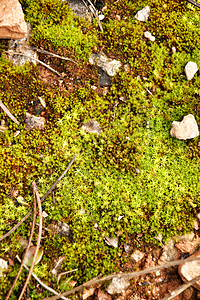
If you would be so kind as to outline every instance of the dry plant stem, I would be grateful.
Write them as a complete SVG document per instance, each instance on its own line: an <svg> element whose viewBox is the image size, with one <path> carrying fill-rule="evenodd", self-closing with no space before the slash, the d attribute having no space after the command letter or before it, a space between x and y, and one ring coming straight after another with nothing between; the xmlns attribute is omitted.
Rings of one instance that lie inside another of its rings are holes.
<svg viewBox="0 0 200 300"><path fill-rule="evenodd" d="M98 14L95 7L91 1L90 0L86 0L88 1L90 5L89 8L93 14L96 18L100 29L102 33L103 31L104 33L103 28L100 21ZM86 6L88 5L86 5L84 0L82 0ZM92 9L90 7L91 5Z"/></svg>
<svg viewBox="0 0 200 300"><path fill-rule="evenodd" d="M46 50L39 49L35 47L31 47L32 49L38 51L38 52L46 54L51 56L54 57L64 60L72 62L76 64L77 64L74 60L61 56L57 55Z"/></svg>
<svg viewBox="0 0 200 300"><path fill-rule="evenodd" d="M186 262L192 262L190 261L200 260L200 257L194 257L196 258L191 258L183 260L184 259L169 262L160 266L157 266L153 268L148 268L144 270L135 272L125 273L117 274L113 274L97 279L95 279L95 278L81 285L63 293L58 296L48 297L42 300L54 300L58 299L62 296L67 296L72 294L73 293L81 291L84 287L88 287L92 285L94 285L98 283L113 279L114 278L125 278L130 279L153 272L175 266L182 264Z"/></svg>
<svg viewBox="0 0 200 300"><path fill-rule="evenodd" d="M180 294L185 290L191 286L192 285L199 280L200 280L200 276L199 276L195 278L182 285L170 293L171 294L162 299L163 300L169 300L174 298Z"/></svg>
<svg viewBox="0 0 200 300"><path fill-rule="evenodd" d="M77 155L75 153L75 155L72 160L68 166L62 174L58 179L47 192L41 199L41 202L43 202L46 198L52 191L60 181L66 174L74 162ZM16 224L11 230L1 237L0 236L0 241L12 234L12 232L14 232L26 219L30 216L33 211L34 210L30 210L21 220L21 221Z"/></svg>
<svg viewBox="0 0 200 300"><path fill-rule="evenodd" d="M200 8L200 3L197 2L193 0L187 0L187 1L196 6Z"/></svg>
<svg viewBox="0 0 200 300"><path fill-rule="evenodd" d="M10 112L7 108L2 102L1 100L0 102L0 106L4 111L10 118L10 119L16 123L18 126L19 124L19 122L17 120Z"/></svg>
<svg viewBox="0 0 200 300"><path fill-rule="evenodd" d="M31 232L29 239L29 240L24 256L21 264L16 277L8 294L5 300L8 300L16 283L18 279L24 264L28 251L30 247L34 231L36 219L36 200L34 196L34 201L33 218Z"/></svg>
<svg viewBox="0 0 200 300"><path fill-rule="evenodd" d="M32 273L32 276L37 280L40 285L49 291L56 295L58 295L60 294L56 292L56 291L49 287L40 280L35 274L36 273ZM70 300L70 299L63 296L62 298L61 296L61 299L66 300ZM29 271L29 269L25 264L23 265L25 269ZM21 261L18 255L16 257L19 261L20 263Z"/></svg>
<svg viewBox="0 0 200 300"><path fill-rule="evenodd" d="M39 230L38 234L37 243L34 255L32 264L27 278L20 295L18 299L19 300L21 300L25 291L29 281L33 272L34 267L36 262L37 257L40 245L42 233L42 209L41 202L38 191L36 183L33 180L32 185L33 193L33 197L36 198L38 206L39 220ZM34 200L35 202L35 199Z"/></svg>
<svg viewBox="0 0 200 300"><path fill-rule="evenodd" d="M59 274L58 273L57 285L59 283L60 279L62 276L73 272L78 271L78 269L74 269L72 270L68 270L70 271L63 272Z"/></svg>
<svg viewBox="0 0 200 300"><path fill-rule="evenodd" d="M34 60L47 68L56 74L60 77L62 77L62 75L54 69L48 65L41 61L35 58L34 59L31 57L23 53L11 51L5 51L6 53L11 54L20 55L31 59Z"/></svg>

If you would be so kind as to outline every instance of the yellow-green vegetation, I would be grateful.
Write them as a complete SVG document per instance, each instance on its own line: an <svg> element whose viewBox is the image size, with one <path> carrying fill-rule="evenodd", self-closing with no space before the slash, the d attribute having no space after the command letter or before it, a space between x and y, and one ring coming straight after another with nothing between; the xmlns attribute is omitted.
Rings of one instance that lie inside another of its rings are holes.
<svg viewBox="0 0 200 300"><path fill-rule="evenodd" d="M7 131L0 133L0 176L1 180L0 199L0 235L4 234L32 208L32 199L31 180L36 181L42 197L61 174L76 152L77 158L69 172L56 189L42 204L43 209L49 216L43 220L44 228L54 221L61 221L69 224L73 233L73 242L67 238L47 232L42 242L44 253L42 261L36 266L35 271L40 278L51 285L58 292L69 287L65 278L61 281L60 290L56 280L51 274L54 262L59 256L65 256L67 260L63 263L62 271L78 268L78 272L68 275L79 284L99 274L107 274L117 270L117 262L123 253L123 243L131 240L136 245L136 235L141 233L140 243L144 250L147 244L156 244L158 234L162 233L164 242L174 235L187 232L192 229L195 215L198 211L200 196L200 156L199 137L186 141L174 139L169 134L172 122L181 120L187 114L193 113L200 127L200 78L198 72L191 81L187 81L184 72L185 64L190 60L195 61L200 69L199 19L200 10L185 1L176 0L122 1L109 1L103 22L104 33L99 32L95 20L93 25L75 17L65 2L57 0L21 0L27 21L34 27L31 44L76 60L80 69L84 74L91 71L88 61L89 56L96 47L99 51L103 44L107 54L130 66L130 70L127 74L123 68L113 80L113 84L106 95L92 89L90 85L98 85L98 78L96 73L83 76L74 83L69 91L66 85L61 89L55 79L47 83L41 80L38 68L28 63L23 67L17 67L4 58L3 51L7 47L5 42L0 41L0 99L20 122L20 127L12 122L1 109L0 118L6 120ZM19 235L27 239L30 233L30 222L26 221L8 238L1 242L0 258L8 259L22 253L17 241ZM25 130L25 113L29 112L39 115L44 111L46 122L44 131L33 130L29 131ZM15 265L9 268L4 278L0 278L1 282L0 297L5 297L17 273L18 265L15 260ZM100 123L103 132L99 134L85 133L82 128L82 124L93 118ZM147 4L151 10L149 20L144 23L137 21L133 15ZM31 299L41 299L50 294L46 290L36 290L32 280L29 284ZM67 79L76 76L66 63L51 59L51 63L60 64ZM119 245L117 249L108 246L103 239L105 235L109 237L118 237ZM23 285L23 280L27 274L24 270L10 299L17 299L17 293ZM145 30L149 30L157 39L153 44L142 36ZM15 188L27 204L20 203L13 194ZM39 106L38 95L46 101L46 109ZM16 130L20 130L20 135L13 137ZM172 46L177 48L177 53L172 53ZM98 222L99 230L95 230L94 224ZM116 20L116 14L121 15L121 20Z"/></svg>

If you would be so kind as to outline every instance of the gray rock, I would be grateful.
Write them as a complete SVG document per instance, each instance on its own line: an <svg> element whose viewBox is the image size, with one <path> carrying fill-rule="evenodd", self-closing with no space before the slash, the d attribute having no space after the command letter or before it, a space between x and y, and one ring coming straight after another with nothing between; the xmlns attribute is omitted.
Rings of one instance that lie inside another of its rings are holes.
<svg viewBox="0 0 200 300"><path fill-rule="evenodd" d="M113 248L118 248L118 239L116 238L112 238L105 236L104 239L107 245L108 244L110 246L115 247Z"/></svg>
<svg viewBox="0 0 200 300"><path fill-rule="evenodd" d="M75 14L76 15L79 17L83 18L90 22L92 21L93 14L92 13L89 9L84 3L82 0L66 0L66 1L69 5L72 10Z"/></svg>
<svg viewBox="0 0 200 300"><path fill-rule="evenodd" d="M100 86L103 87L108 87L112 85L112 82L110 76L104 71L100 68L99 67L98 72L100 76L99 81Z"/></svg>
<svg viewBox="0 0 200 300"><path fill-rule="evenodd" d="M127 289L130 284L129 280L128 280L124 278L113 278L110 284L107 289L107 292L112 295L115 294L124 293L126 289Z"/></svg>
<svg viewBox="0 0 200 300"><path fill-rule="evenodd" d="M137 250L131 255L131 259L132 257L136 262L140 261L144 256L146 254L142 252L138 250Z"/></svg>
<svg viewBox="0 0 200 300"><path fill-rule="evenodd" d="M189 61L186 65L184 70L187 78L187 80L191 80L194 76L198 70L197 64L195 62Z"/></svg>
<svg viewBox="0 0 200 300"><path fill-rule="evenodd" d="M20 66L24 65L27 61L34 63L36 66L36 61L34 60L38 58L37 53L36 51L31 49L28 45L32 32L31 25L29 24L27 24L27 32L24 38L17 40L11 40L9 41L8 58L11 62L12 60L15 65L20 65ZM13 52L19 53L21 53L19 54L13 54L15 53ZM21 54L23 54L26 56L20 55Z"/></svg>
<svg viewBox="0 0 200 300"><path fill-rule="evenodd" d="M37 117L33 115L29 114L31 113L26 113L26 127L24 127L28 130L36 129L43 130L44 128L45 122L45 118L41 117Z"/></svg>
<svg viewBox="0 0 200 300"><path fill-rule="evenodd" d="M135 16L135 18L139 21L146 22L148 20L150 12L150 10L149 6L145 6L142 10L139 10Z"/></svg>
<svg viewBox="0 0 200 300"><path fill-rule="evenodd" d="M90 120L84 124L83 123L82 129L86 132L95 133L99 134L103 131L102 130L98 122L92 119Z"/></svg>
<svg viewBox="0 0 200 300"><path fill-rule="evenodd" d="M27 31L27 27L25 22L24 20L24 16L21 5L18 0L1 0L0 9L0 39L20 39L24 37Z"/></svg>
<svg viewBox="0 0 200 300"><path fill-rule="evenodd" d="M130 245L129 245L125 243L124 244L124 249L127 254L130 250Z"/></svg>
<svg viewBox="0 0 200 300"><path fill-rule="evenodd" d="M90 58L89 59L90 64L95 65L96 65L104 71L110 76L114 76L118 73L120 68L122 65L120 61L113 59L108 58L102 51L101 53L97 54L91 54Z"/></svg>
<svg viewBox="0 0 200 300"><path fill-rule="evenodd" d="M171 136L176 138L185 140L197 137L199 134L198 126L194 117L192 114L188 114L190 115L185 116L181 122L174 121L172 124L172 127L170 132Z"/></svg>
<svg viewBox="0 0 200 300"><path fill-rule="evenodd" d="M8 269L8 265L7 261L4 260L0 258L0 277L4 276L3 275L3 272L7 270Z"/></svg>
<svg viewBox="0 0 200 300"><path fill-rule="evenodd" d="M177 259L178 257L178 251L174 244L174 240L172 239L170 239L167 244L162 247L164 247L162 255L160 256L159 263L160 264L166 263Z"/></svg>
<svg viewBox="0 0 200 300"><path fill-rule="evenodd" d="M144 33L144 37L153 42L155 41L155 37L148 31L145 31Z"/></svg>

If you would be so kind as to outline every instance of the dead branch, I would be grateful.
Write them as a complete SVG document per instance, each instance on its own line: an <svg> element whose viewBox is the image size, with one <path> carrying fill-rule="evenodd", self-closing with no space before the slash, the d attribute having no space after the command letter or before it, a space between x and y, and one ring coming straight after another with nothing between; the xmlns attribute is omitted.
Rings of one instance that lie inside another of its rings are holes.
<svg viewBox="0 0 200 300"><path fill-rule="evenodd" d="M88 6L87 5L84 0L82 0L86 7L89 7L89 8L93 14L96 18L100 29L102 33L103 31L104 33L103 28L100 21L97 11L95 7L91 1L90 0L86 0L88 1L90 5Z"/></svg>
<svg viewBox="0 0 200 300"><path fill-rule="evenodd" d="M58 295L60 294L56 292L56 291L49 287L45 284L37 277L35 273L32 273L32 276L37 280L40 285L49 291L56 295ZM70 300L70 299L63 296L62 295L61 299L66 300ZM23 265L25 269L29 271L29 269L25 264ZM19 261L20 263L21 261L18 255L16 257Z"/></svg>
<svg viewBox="0 0 200 300"><path fill-rule="evenodd" d="M174 298L178 295L180 294L185 290L191 286L196 282L199 280L200 280L200 276L199 276L195 278L182 285L170 293L171 294L162 299L165 300L169 300Z"/></svg>
<svg viewBox="0 0 200 300"><path fill-rule="evenodd" d="M41 61L35 58L33 58L23 53L17 52L15 52L11 50L7 51L4 51L9 54L20 55L31 59L34 60L47 68L56 74L60 77L62 77L62 75L54 69L48 65Z"/></svg>
<svg viewBox="0 0 200 300"><path fill-rule="evenodd" d="M58 179L47 192L41 199L41 202L43 202L46 198L52 191L57 185L60 181L66 174L74 162L77 155L75 154L72 160L68 166L64 171L60 177ZM33 211L34 210L30 210L20 221L20 222L17 223L11 230L1 237L0 236L0 241L12 234L12 232L14 232L26 219L30 216Z"/></svg>
<svg viewBox="0 0 200 300"><path fill-rule="evenodd" d="M24 264L29 248L30 248L33 235L35 226L36 218L36 200L34 196L34 201L33 218L31 232L29 239L29 240L24 256L21 264L16 277L13 283L5 300L8 300L16 283L18 279Z"/></svg>
<svg viewBox="0 0 200 300"><path fill-rule="evenodd" d="M18 299L19 300L21 300L25 291L29 281L35 265L38 253L40 246L41 239L42 233L42 209L41 202L38 191L36 183L33 180L32 185L33 192L34 202L37 200L38 207L39 221L39 230L38 234L37 243L33 259L31 267L29 271L28 277L27 278L20 295Z"/></svg>
<svg viewBox="0 0 200 300"><path fill-rule="evenodd" d="M11 113L7 108L2 102L1 100L0 102L0 106L4 111L10 118L10 119L16 123L18 126L19 124L19 122L17 120Z"/></svg>
<svg viewBox="0 0 200 300"><path fill-rule="evenodd" d="M31 47L31 49L35 50L35 51L49 55L53 57L54 57L64 60L72 62L76 64L77 64L75 61L66 57L60 56L51 52L47 51L48 50L43 50L35 47ZM31 46L27 47L30 48L30 47Z"/></svg>
<svg viewBox="0 0 200 300"><path fill-rule="evenodd" d="M63 293L58 296L57 296L48 297L42 300L54 300L58 299L62 296L67 296L72 294L73 293L81 291L84 287L88 287L92 285L94 285L98 283L113 279L114 278L125 278L130 279L153 272L175 266L182 264L185 262L189 262L197 260L200 260L200 257L194 257L196 258L183 259L169 262L165 264L152 268L148 268L144 270L135 272L125 273L117 274L113 274L97 279L95 279L95 278L81 285Z"/></svg>

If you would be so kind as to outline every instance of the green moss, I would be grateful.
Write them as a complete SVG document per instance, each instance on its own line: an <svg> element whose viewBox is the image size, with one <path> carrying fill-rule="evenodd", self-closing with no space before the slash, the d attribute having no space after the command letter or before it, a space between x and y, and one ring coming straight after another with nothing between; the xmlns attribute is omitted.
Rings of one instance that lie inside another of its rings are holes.
<svg viewBox="0 0 200 300"><path fill-rule="evenodd" d="M184 71L185 64L190 60L194 61L200 66L198 30L198 10L184 1L154 0L147 3L140 1L110 1L103 23L104 35L95 33L96 23L89 25L82 20L74 18L66 3L57 0L39 1L27 1L21 1L26 14L26 18L33 26L32 44L64 54L72 52L70 57L77 55L82 67L72 70L71 66L61 65L65 73L63 86L55 77L46 84L42 81L37 67L27 64L23 67L16 67L5 59L0 59L0 78L1 100L20 122L20 127L13 123L4 112L0 110L0 119L5 119L8 130L0 134L1 187L0 192L0 234L6 233L9 224L20 219L32 206L31 179L37 182L41 196L45 194L66 167L74 155L78 154L75 162L67 175L42 205L48 216L44 221L44 229L52 222L60 221L68 223L73 233L73 243L68 239L47 231L42 242L44 253L43 259L35 270L38 276L49 281L54 289L60 291L56 278L52 278L51 273L55 260L63 254L66 258L62 271L78 268L79 270L69 276L79 284L101 273L102 275L117 271L116 264L122 253L123 243L134 239L137 234L142 233L141 243L144 250L148 243L158 244L156 237L162 232L163 241L179 233L178 228L183 227L181 234L192 230L200 199L199 166L200 154L199 137L192 140L184 141L172 138L169 133L173 120L180 121L185 115L192 113L200 126L199 107L199 77L197 73L191 81L187 81ZM113 80L113 84L105 96L100 90L94 67L89 66L87 61L93 45L104 45L108 55L129 64L130 70L127 74L122 69ZM9 239L2 242L1 257L7 258L22 252L17 244L18 233L27 239L30 231L30 222L25 222ZM27 111L38 116L44 113L47 122L43 131L34 130L30 131L25 130L25 115ZM83 132L82 124L91 119L98 121L103 131L100 135ZM4 298L10 287L17 270L16 264L6 275L1 293ZM141 23L134 18L135 13L148 4L151 10L148 22ZM41 299L50 294L46 291L35 290L35 285L30 281L31 299ZM118 237L119 245L117 249L107 246L103 236ZM26 204L18 203L16 198L10 196L13 187L18 189ZM157 38L154 43L145 39L142 33L147 29ZM76 76L75 71L80 78L71 85L71 89L66 88L69 78ZM39 107L38 95L46 101L46 109ZM1 52L8 46L1 41L0 46ZM99 87L96 91L91 89L91 84ZM176 46L177 52L172 54L172 46ZM20 135L13 137L16 130L20 130ZM65 285L67 278L61 280L61 286ZM87 29L85 34L80 27L84 25ZM98 222L99 230L95 230L94 224ZM55 63L52 58L51 63L60 66L60 61ZM18 283L15 291L20 289L22 284ZM116 20L116 14L121 15L121 20ZM25 271L20 282L26 277ZM15 292L12 299L17 299Z"/></svg>

